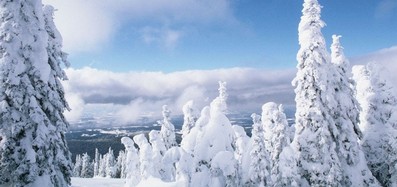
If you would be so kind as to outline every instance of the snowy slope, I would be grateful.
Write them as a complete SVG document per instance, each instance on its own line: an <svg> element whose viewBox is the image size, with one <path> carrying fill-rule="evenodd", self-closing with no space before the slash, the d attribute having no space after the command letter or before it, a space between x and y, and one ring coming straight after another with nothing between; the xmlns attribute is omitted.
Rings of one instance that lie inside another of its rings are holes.
<svg viewBox="0 0 397 187"><path fill-rule="evenodd" d="M124 185L125 179L103 178L72 178L72 187L123 187Z"/></svg>
<svg viewBox="0 0 397 187"><path fill-rule="evenodd" d="M105 178L72 178L72 187L123 187L125 183L125 179ZM184 187L184 182L182 181L172 182L168 183L164 182L159 179L151 177L144 181L141 181L138 185L138 187L148 187L152 186L165 187Z"/></svg>

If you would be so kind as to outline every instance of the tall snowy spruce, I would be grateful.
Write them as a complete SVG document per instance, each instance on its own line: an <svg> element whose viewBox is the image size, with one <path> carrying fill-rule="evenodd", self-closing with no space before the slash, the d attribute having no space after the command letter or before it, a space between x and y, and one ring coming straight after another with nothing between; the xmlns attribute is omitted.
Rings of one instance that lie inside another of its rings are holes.
<svg viewBox="0 0 397 187"><path fill-rule="evenodd" d="M356 96L361 108L360 115L360 127L363 133L361 144L368 162L368 165L373 174L383 186L388 186L392 187L397 186L397 96L395 91L386 80L386 79L381 76L380 68L371 63L366 66L353 66L353 77L356 82Z"/></svg>
<svg viewBox="0 0 397 187"><path fill-rule="evenodd" d="M61 51L62 39L53 23L51 7L45 7L43 12L42 0L17 0L13 1L0 1L0 8L0 61L0 160L0 185L13 186L69 186L72 172L71 161L64 134L67 130L68 124L63 115L64 110L68 108L60 80L67 79L60 66L66 63L66 54Z"/></svg>
<svg viewBox="0 0 397 187"><path fill-rule="evenodd" d="M177 145L176 141L175 132L175 128L173 124L171 122L170 117L171 111L169 110L167 105L165 105L162 107L163 111L162 109L163 120L158 122L161 126L160 134L167 150Z"/></svg>
<svg viewBox="0 0 397 187"><path fill-rule="evenodd" d="M332 109L332 114L335 121L336 131L332 133L335 138L336 148L343 172L342 186L376 186L377 184L376 180L373 176L367 165L367 161L361 148L358 142L358 137L362 137L361 132L358 126L359 120L359 116L358 103L354 96L354 93L352 81L348 77L347 72L350 67L348 61L344 55L343 48L340 43L340 36L333 35L333 42L331 46L331 61L335 68L333 83L334 87L333 94L335 98L336 105Z"/></svg>
<svg viewBox="0 0 397 187"><path fill-rule="evenodd" d="M269 172L274 185L278 185L281 180L282 171L280 171L280 155L285 147L289 146L291 142L290 138L288 134L288 124L287 119L282 106L272 102L268 102L262 106L262 115L261 119L264 132L264 141L266 148L266 150L269 154Z"/></svg>
<svg viewBox="0 0 397 187"><path fill-rule="evenodd" d="M301 47L297 55L298 65L297 64L298 71L293 83L296 95L295 99L297 108L295 116L296 120L296 131L293 143L294 150L298 156L298 164L300 175L304 179L301 185L320 186L342 186L342 168L336 150L335 135L335 123L329 107L335 103L332 103L333 98L330 86L330 75L329 71L332 69L329 63L329 55L326 49L325 41L321 32L322 27L325 25L320 16L321 8L317 0L305 0L303 6L301 21L299 24L299 42Z"/></svg>
<svg viewBox="0 0 397 187"><path fill-rule="evenodd" d="M251 116L253 120L252 132L252 136L251 138L253 143L252 148L250 152L251 160L250 164L249 173L250 179L249 184L244 185L251 186L272 186L272 184L270 172L270 168L269 153L266 148L264 134L263 127L261 123L261 116L254 113Z"/></svg>

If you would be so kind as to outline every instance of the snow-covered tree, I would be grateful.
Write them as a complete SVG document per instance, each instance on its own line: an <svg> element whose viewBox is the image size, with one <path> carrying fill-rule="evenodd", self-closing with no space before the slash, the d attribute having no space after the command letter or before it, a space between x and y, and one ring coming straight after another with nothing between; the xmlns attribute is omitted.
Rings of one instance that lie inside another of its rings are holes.
<svg viewBox="0 0 397 187"><path fill-rule="evenodd" d="M383 186L397 186L397 131L396 127L397 121L395 117L397 114L397 96L394 90L384 77L381 76L381 72L379 67L372 63L365 66L357 66L353 67L353 77L356 83L356 96L361 108L360 117L360 127L363 133L363 137L360 143L361 143L369 167L373 174Z"/></svg>
<svg viewBox="0 0 397 187"><path fill-rule="evenodd" d="M84 178L89 178L93 177L93 169L90 159L91 159L89 155L86 153L84 153L81 158L81 172L79 177Z"/></svg>
<svg viewBox="0 0 397 187"><path fill-rule="evenodd" d="M153 155L152 150L152 148L144 134L140 134L133 137L134 142L138 145L139 149L139 155L140 167L141 179L146 179L152 176L153 176L154 170L152 160Z"/></svg>
<svg viewBox="0 0 397 187"><path fill-rule="evenodd" d="M125 168L126 176L126 182L125 187L131 187L135 186L139 183L140 179L140 173L139 160L138 151L135 147L134 145L134 141L127 137L123 137L121 140L125 147L126 155L126 159L125 164L126 162L126 170Z"/></svg>
<svg viewBox="0 0 397 187"><path fill-rule="evenodd" d="M252 114L253 123L252 132L252 144L253 142L252 148L250 152L251 159L249 171L250 180L249 181L249 186L271 186L272 184L270 172L270 168L269 153L266 148L263 127L261 123L261 116L256 114Z"/></svg>
<svg viewBox="0 0 397 187"><path fill-rule="evenodd" d="M93 175L95 177L99 175L99 170L100 160L100 156L99 152L97 148L95 148L95 154L93 168L94 168Z"/></svg>
<svg viewBox="0 0 397 187"><path fill-rule="evenodd" d="M280 176L280 170L279 166L280 156L281 153L285 147L289 146L291 141L288 135L288 124L285 113L283 111L282 105L278 105L272 102L268 102L262 106L262 123L264 130L265 136L264 134L264 139L267 151L268 151L270 159L270 172L272 181L277 181Z"/></svg>
<svg viewBox="0 0 397 187"><path fill-rule="evenodd" d="M52 11L47 6L44 12L41 0L17 0L15 1L1 1L0 6L0 46L1 50L0 61L0 136L2 140L0 144L0 185L19 186L36 186L40 185L53 186L69 186L72 173L71 157L69 153L64 134L67 130L68 124L63 115L64 110L68 108L60 80L67 79L60 67L65 62L66 56L54 52L54 43L59 44L55 47L58 53L63 42L60 35L50 35L57 32L52 20Z"/></svg>
<svg viewBox="0 0 397 187"><path fill-rule="evenodd" d="M252 145L250 138L251 137L248 137L243 127L237 125L233 125L232 127L234 131L235 135L234 145L235 149L234 155L237 162L237 167L238 165L237 172L237 176L236 181L237 179L237 184L239 184L244 181L248 181L248 173L250 162L249 164L250 157L249 153L251 149Z"/></svg>
<svg viewBox="0 0 397 187"><path fill-rule="evenodd" d="M164 171L163 178L164 181L175 181L176 179L176 165L179 161L180 158L184 151L179 147L172 147L171 149L167 150L167 151L164 155L163 160L162 158L162 163Z"/></svg>
<svg viewBox="0 0 397 187"><path fill-rule="evenodd" d="M160 178L164 180L166 178L165 176L164 169L162 164L162 160L164 155L166 151L166 148L163 141L162 140L160 134L160 132L155 130L153 130L149 132L149 142L151 143L152 147L152 158L153 168L154 170L153 177Z"/></svg>
<svg viewBox="0 0 397 187"><path fill-rule="evenodd" d="M331 109L331 114L334 118L336 130L334 128L332 134L334 137L337 151L341 165L343 176L341 183L344 186L363 186L361 185L372 186L377 185L376 179L372 175L366 163L367 162L359 144L358 139L362 136L361 131L358 126L359 120L359 116L358 103L354 96L353 83L348 77L349 62L344 55L343 48L340 43L340 36L333 35L333 42L331 46L331 61L336 70L333 76L334 78L332 84L334 89L332 89L336 104Z"/></svg>
<svg viewBox="0 0 397 187"><path fill-rule="evenodd" d="M126 153L122 150L120 150L118 156L116 160L116 173L115 178L125 178L125 173L126 157Z"/></svg>
<svg viewBox="0 0 397 187"><path fill-rule="evenodd" d="M107 154L103 155L100 155L99 164L98 177L106 177L106 168L107 170L106 166Z"/></svg>
<svg viewBox="0 0 397 187"><path fill-rule="evenodd" d="M79 154L76 155L75 163L73 167L73 176L75 177L79 177L81 176L82 162L81 155Z"/></svg>
<svg viewBox="0 0 397 187"><path fill-rule="evenodd" d="M115 178L116 172L116 163L114 154L112 149L109 147L108 153L103 157L105 158L106 176L108 178Z"/></svg>
<svg viewBox="0 0 397 187"><path fill-rule="evenodd" d="M341 165L336 150L336 145L334 138L338 135L332 133L336 132L335 123L331 114L330 109L335 103L330 86L333 73L333 65L331 67L329 55L326 49L325 41L321 31L322 27L326 24L321 20L321 7L317 0L305 0L303 5L302 16L299 25L299 42L301 47L297 55L298 65L297 64L298 71L293 83L296 95L295 99L297 108L295 116L296 124L296 131L293 143L293 147L299 157L298 162L300 170L300 174L310 186L342 186L342 172Z"/></svg>
<svg viewBox="0 0 397 187"><path fill-rule="evenodd" d="M200 116L197 120L194 126L187 135L184 136L181 142L181 147L188 153L192 155L193 155L194 151L194 147L196 146L196 142L198 138L199 137L200 137L203 131L204 127L208 124L210 116L210 110L209 106L205 106L202 110Z"/></svg>
<svg viewBox="0 0 397 187"><path fill-rule="evenodd" d="M175 135L175 128L173 124L171 123L170 118L171 111L169 110L167 105L165 105L164 104L162 113L163 117L163 120L158 122L161 126L161 128L160 133L166 148L167 149L177 145Z"/></svg>
<svg viewBox="0 0 397 187"><path fill-rule="evenodd" d="M211 163L211 176L210 186L213 187L234 187L239 185L238 182L237 176L238 166L237 161L234 157L234 153L229 151L222 151L218 153L217 153L213 159Z"/></svg>
<svg viewBox="0 0 397 187"><path fill-rule="evenodd" d="M222 151L227 151L234 152L233 144L234 136L234 132L231 124L225 113L227 110L226 100L227 98L226 87L226 83L222 82L219 82L219 96L212 101L210 107L210 117L208 120L208 124L203 127L202 132L197 135L194 151L194 158L196 166L192 175L192 185L205 186L210 185L204 181L210 179L211 175L210 171L211 163L212 159L216 156L216 154Z"/></svg>
<svg viewBox="0 0 397 187"><path fill-rule="evenodd" d="M298 161L298 157L299 156L295 155L295 152L291 146L286 146L282 151L279 157L278 164L278 172L275 179L272 176L273 180L273 185L275 186L296 187L304 186L308 186L308 184L303 182L301 177L299 173Z"/></svg>
<svg viewBox="0 0 397 187"><path fill-rule="evenodd" d="M194 104L193 100L189 100L182 108L184 116L184 121L183 123L181 133L182 131L182 138L183 138L189 134L191 129L194 127L197 118L196 116L194 108Z"/></svg>

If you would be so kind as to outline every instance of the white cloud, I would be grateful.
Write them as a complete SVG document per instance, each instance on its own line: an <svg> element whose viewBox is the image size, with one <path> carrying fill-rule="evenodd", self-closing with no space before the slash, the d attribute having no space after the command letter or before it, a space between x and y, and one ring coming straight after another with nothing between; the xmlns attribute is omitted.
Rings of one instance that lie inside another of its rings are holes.
<svg viewBox="0 0 397 187"><path fill-rule="evenodd" d="M76 122L80 120L83 114L84 109L85 105L83 99L77 94L70 92L69 91L67 95L66 93L66 99L68 102L69 106L71 110L69 111L65 111L65 114L64 112L66 119L68 119L71 123Z"/></svg>
<svg viewBox="0 0 397 187"><path fill-rule="evenodd" d="M395 46L388 48L384 49L358 57L352 58L352 60L351 60L353 64L366 64L370 62L372 62L377 63L382 65L386 71L383 75L387 76L392 83L395 88L397 89L397 74L394 72L397 72L397 46Z"/></svg>
<svg viewBox="0 0 397 187"><path fill-rule="evenodd" d="M145 0L116 0L112 1L106 0L43 0L43 3L52 5L58 10L55 14L55 22L63 37L65 50L71 53L86 51L91 51L99 49L109 41L110 41L119 29L124 26L136 22L155 22L159 25L157 29L164 31L164 43L166 47L174 48L181 36L180 31L175 30L162 30L166 25L181 24L205 24L219 21L226 22L235 22L231 8L229 0L153 0L149 1Z"/></svg>
<svg viewBox="0 0 397 187"><path fill-rule="evenodd" d="M91 1L81 0L43 0L44 3L53 5L57 10L55 13L55 22L64 39L64 49L69 52L76 52L97 50L102 45L109 41L111 37L117 29L117 25L115 23L115 17L108 11L103 10L99 5Z"/></svg>
<svg viewBox="0 0 397 187"><path fill-rule="evenodd" d="M228 100L230 112L259 112L262 104L269 101L274 101L288 105L292 105L294 100L293 90L290 82L295 74L295 70L281 71L272 71L244 68L221 69L215 70L200 70L176 72L172 73L152 72L140 72L118 73L88 68L81 69L70 69L66 70L69 77L69 81L65 82L66 91L66 95L73 94L80 96L84 103L92 108L108 105L112 106L113 111L108 111L104 114L95 113L96 117L100 117L100 115L114 114L121 123L128 123L135 122L143 116L161 117L161 105L169 105L174 115L178 115L182 114L181 108L188 100L193 100L199 109L206 105L217 96L218 82L220 80L228 82L229 102ZM86 113L88 111L72 108L78 112ZM84 109L86 106L77 106Z"/></svg>

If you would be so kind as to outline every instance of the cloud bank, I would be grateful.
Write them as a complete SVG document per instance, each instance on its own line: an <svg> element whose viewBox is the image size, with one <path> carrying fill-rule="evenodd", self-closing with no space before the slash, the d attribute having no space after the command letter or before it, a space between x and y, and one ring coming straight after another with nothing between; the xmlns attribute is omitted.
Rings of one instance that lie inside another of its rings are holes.
<svg viewBox="0 0 397 187"><path fill-rule="evenodd" d="M228 103L230 112L260 112L260 106L266 102L273 101L284 105L293 110L294 106L294 96L293 88L290 83L295 75L296 69L280 70L270 70L246 68L233 68L227 69L183 71L170 73L156 72L136 72L120 73L89 68L66 70L69 80L64 83L67 99L73 111L66 113L67 118L72 121L77 121L83 117L105 118L109 117L117 119L117 124L135 123L145 116L159 119L161 115L161 106L167 104L176 116L182 114L182 107L188 100L194 100L196 107L200 109L211 102L217 95L218 81L226 81L229 95ZM358 57L351 58L352 65L373 62L383 65L389 71L385 73L395 88L397 88L397 74L393 72L397 71L397 46L395 46Z"/></svg>
<svg viewBox="0 0 397 187"><path fill-rule="evenodd" d="M387 77L397 90L397 46L393 46L393 47L382 49L378 51L361 56L352 58L352 64L366 64L370 62L373 62L379 64L384 67L385 71L386 71L383 75Z"/></svg>
<svg viewBox="0 0 397 187"><path fill-rule="evenodd" d="M295 74L295 70L271 71L267 70L244 68L219 69L215 70L200 70L176 72L172 73L152 72L139 72L119 73L89 68L71 69L66 70L69 80L64 83L66 91L72 110L67 116L71 116L70 120L75 120L84 113L92 113L96 115L112 115L119 120L118 123L133 123L139 121L142 116L161 117L161 106L167 104L173 112L173 116L182 114L182 107L188 100L194 100L197 108L200 109L211 102L218 94L218 80L226 81L229 95L228 103L230 112L260 112L260 106L266 102L273 101L289 106L293 106L294 100L293 89L290 82ZM89 110L101 108L105 111L100 114L97 112L90 112Z"/></svg>
<svg viewBox="0 0 397 187"><path fill-rule="evenodd" d="M235 22L232 10L230 0L153 0L149 1L145 0L116 0L112 1L106 0L43 0L43 3L52 5L58 10L55 14L55 22L64 39L64 49L70 53L81 52L94 51L99 49L113 39L119 29L132 23L140 23L144 21L145 25L154 23L155 27L151 28L152 32L145 31L145 26L136 29L141 31L143 41L150 40L156 40L156 44L161 45L166 48L173 49L181 38L182 29L168 29L176 25L180 27L191 24L210 24L216 22Z"/></svg>

